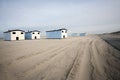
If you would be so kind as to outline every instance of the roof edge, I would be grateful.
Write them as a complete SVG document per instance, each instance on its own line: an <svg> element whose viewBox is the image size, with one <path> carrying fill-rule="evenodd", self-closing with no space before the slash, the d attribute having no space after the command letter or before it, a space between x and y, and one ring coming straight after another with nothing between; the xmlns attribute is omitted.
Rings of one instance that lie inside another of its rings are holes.
<svg viewBox="0 0 120 80"><path fill-rule="evenodd" d="M32 30L34 31L29 31L25 33L37 32L42 32L38 30Z"/></svg>
<svg viewBox="0 0 120 80"><path fill-rule="evenodd" d="M55 30L45 31L48 32L59 31L63 30L67 30L68 31L66 28L62 28L60 29Z"/></svg>
<svg viewBox="0 0 120 80"><path fill-rule="evenodd" d="M19 31L26 32L24 30L16 29L12 30L10 30L3 32L6 33L14 31Z"/></svg>

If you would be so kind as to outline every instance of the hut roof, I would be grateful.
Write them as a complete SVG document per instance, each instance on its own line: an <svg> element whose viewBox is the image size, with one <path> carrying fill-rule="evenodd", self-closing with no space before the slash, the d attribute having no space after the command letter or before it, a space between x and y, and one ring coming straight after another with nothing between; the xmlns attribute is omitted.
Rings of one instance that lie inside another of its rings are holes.
<svg viewBox="0 0 120 80"><path fill-rule="evenodd" d="M55 30L45 31L48 32L52 32L56 31L67 30L66 28L63 28Z"/></svg>
<svg viewBox="0 0 120 80"><path fill-rule="evenodd" d="M41 32L38 30L35 30L26 32L26 33L37 32Z"/></svg>
<svg viewBox="0 0 120 80"><path fill-rule="evenodd" d="M16 29L13 30L9 30L3 33L6 33L14 31L19 31L26 32L24 30Z"/></svg>

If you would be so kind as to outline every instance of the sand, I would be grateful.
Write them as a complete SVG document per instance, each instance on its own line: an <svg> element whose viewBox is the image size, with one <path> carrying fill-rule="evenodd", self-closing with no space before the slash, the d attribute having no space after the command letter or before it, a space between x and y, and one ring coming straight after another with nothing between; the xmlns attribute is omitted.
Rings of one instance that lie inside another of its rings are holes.
<svg viewBox="0 0 120 80"><path fill-rule="evenodd" d="M14 41L0 41L0 80L120 80L120 51L116 49L107 43L102 39L99 37L95 35L90 35L92 36L81 37L77 37L65 39L46 39L34 40Z"/></svg>

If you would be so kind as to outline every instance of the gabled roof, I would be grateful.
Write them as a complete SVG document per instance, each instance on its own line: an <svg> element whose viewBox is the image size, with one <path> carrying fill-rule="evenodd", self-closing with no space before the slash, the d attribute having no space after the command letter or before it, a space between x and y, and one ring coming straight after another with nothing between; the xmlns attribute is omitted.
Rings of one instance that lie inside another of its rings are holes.
<svg viewBox="0 0 120 80"><path fill-rule="evenodd" d="M56 31L67 30L66 28L60 28L62 29L55 30L45 31L48 32L52 32Z"/></svg>
<svg viewBox="0 0 120 80"><path fill-rule="evenodd" d="M26 32L24 30L16 29L13 30L9 30L3 33L6 33L14 31L19 31Z"/></svg>
<svg viewBox="0 0 120 80"><path fill-rule="evenodd" d="M26 32L26 33L37 32L41 32L38 30L35 30Z"/></svg>

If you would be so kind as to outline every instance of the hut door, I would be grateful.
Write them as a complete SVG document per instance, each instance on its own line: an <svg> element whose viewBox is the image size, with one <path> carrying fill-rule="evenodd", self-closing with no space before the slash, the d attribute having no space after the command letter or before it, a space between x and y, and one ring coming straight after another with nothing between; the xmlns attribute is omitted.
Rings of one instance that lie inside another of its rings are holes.
<svg viewBox="0 0 120 80"><path fill-rule="evenodd" d="M63 35L63 38L65 38L65 35Z"/></svg>
<svg viewBox="0 0 120 80"><path fill-rule="evenodd" d="M19 37L16 37L16 40L19 40Z"/></svg>
<svg viewBox="0 0 120 80"><path fill-rule="evenodd" d="M36 39L37 39L36 35L35 38Z"/></svg>

